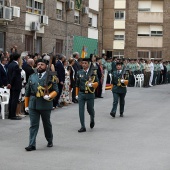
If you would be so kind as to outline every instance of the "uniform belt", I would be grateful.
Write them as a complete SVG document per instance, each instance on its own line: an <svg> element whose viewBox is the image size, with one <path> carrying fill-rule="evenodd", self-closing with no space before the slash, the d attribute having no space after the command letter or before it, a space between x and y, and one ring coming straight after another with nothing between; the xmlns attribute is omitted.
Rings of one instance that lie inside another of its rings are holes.
<svg viewBox="0 0 170 170"><path fill-rule="evenodd" d="M81 90L79 91L86 94L90 92L87 90Z"/></svg>
<svg viewBox="0 0 170 170"><path fill-rule="evenodd" d="M33 93L29 94L32 96L36 96L37 95Z"/></svg>

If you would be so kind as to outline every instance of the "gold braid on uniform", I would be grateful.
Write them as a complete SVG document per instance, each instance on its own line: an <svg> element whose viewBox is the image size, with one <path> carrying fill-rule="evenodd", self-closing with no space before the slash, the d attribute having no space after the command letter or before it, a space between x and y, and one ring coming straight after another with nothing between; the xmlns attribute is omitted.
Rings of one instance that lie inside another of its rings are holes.
<svg viewBox="0 0 170 170"><path fill-rule="evenodd" d="M59 83L59 80L57 76L53 76L52 81L53 82Z"/></svg>
<svg viewBox="0 0 170 170"><path fill-rule="evenodd" d="M126 85L122 85L121 80L119 77L117 86L121 87L119 86L123 87L126 87ZM125 80L127 77L128 76L125 76Z"/></svg>
<svg viewBox="0 0 170 170"><path fill-rule="evenodd" d="M91 88L86 85L90 82L88 81L87 80L85 84L87 88L90 93L94 93L95 92L95 88L94 87L93 91L90 89ZM94 83L95 80L95 76L93 76L91 83Z"/></svg>
<svg viewBox="0 0 170 170"><path fill-rule="evenodd" d="M42 86L40 86L39 82L38 85L37 90L38 90L36 94L36 97L43 97L44 96L44 92L45 88ZM57 82L58 79L57 76L53 76L52 81L53 82ZM52 85L51 83L48 87L48 91L52 86Z"/></svg>
<svg viewBox="0 0 170 170"><path fill-rule="evenodd" d="M38 85L37 90L38 90L36 94L36 97L43 97L44 96L44 92L45 88L44 87L39 85L39 82ZM52 85L51 83L48 87L48 91L52 86Z"/></svg>

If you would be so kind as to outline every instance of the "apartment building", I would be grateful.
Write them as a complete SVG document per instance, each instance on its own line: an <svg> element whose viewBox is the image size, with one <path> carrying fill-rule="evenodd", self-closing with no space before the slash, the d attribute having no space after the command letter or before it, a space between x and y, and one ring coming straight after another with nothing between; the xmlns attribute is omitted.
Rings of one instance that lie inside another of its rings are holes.
<svg viewBox="0 0 170 170"><path fill-rule="evenodd" d="M98 0L11 0L0 0L0 51L6 51L4 50L10 51L10 47L14 45L18 46L18 51L28 51L31 53L36 53L52 52L54 46L54 48L56 53L63 53L68 57L75 51L81 52L83 47L86 51L87 56L93 53L97 54L101 53L102 47L102 23L100 10L101 8L101 2Z"/></svg>
<svg viewBox="0 0 170 170"><path fill-rule="evenodd" d="M169 49L170 35L170 24L169 20L170 16L170 10L169 8L170 4L170 0L130 0L132 1L124 0L114 0L110 1L110 6L109 1L105 0L104 3L104 18L109 18L109 19L112 24L107 24L104 19L104 28L103 33L104 41L103 47L107 54L111 56L134 58L151 58L160 59L162 58L168 60L170 59L170 47ZM108 16L107 11L111 12ZM109 41L106 40L109 36Z"/></svg>
<svg viewBox="0 0 170 170"><path fill-rule="evenodd" d="M115 56L116 57L120 58L124 57L125 41L125 37L126 13L126 0L104 0L104 4L103 6L104 10L103 15L103 51L105 51L109 57Z"/></svg>

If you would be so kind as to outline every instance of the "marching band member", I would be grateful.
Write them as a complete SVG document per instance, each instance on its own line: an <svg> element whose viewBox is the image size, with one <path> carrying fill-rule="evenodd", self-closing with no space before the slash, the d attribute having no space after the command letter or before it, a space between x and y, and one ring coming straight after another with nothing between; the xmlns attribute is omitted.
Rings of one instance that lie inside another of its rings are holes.
<svg viewBox="0 0 170 170"><path fill-rule="evenodd" d="M120 117L123 117L125 101L125 98L127 90L126 86L128 85L128 80L126 80L126 76L124 77L125 72L124 74L125 69L122 70L122 63L118 62L117 61L116 66L117 70L115 71L113 71L112 76L112 81L113 89L112 87L113 98L114 98L112 110L111 109L110 115L114 118L115 118L116 112L117 110L118 100L120 97Z"/></svg>
<svg viewBox="0 0 170 170"><path fill-rule="evenodd" d="M39 73L35 73L30 76L28 80L28 83L26 87L25 98L25 112L29 112L30 118L30 131L29 146L25 148L27 152L28 151L31 151L36 150L36 137L38 132L39 126L40 116L41 116L44 128L45 137L48 142L47 147L52 147L53 145L53 140L52 125L50 119L51 111L53 107L53 103L52 99L54 99L57 95L58 91L58 87L55 81L54 80L54 76L50 77L50 73L46 72L47 68L48 61L43 59L39 59L37 62L37 72ZM46 89L45 86L47 86L47 89L48 93L46 93ZM47 79L49 75L50 79Z"/></svg>
<svg viewBox="0 0 170 170"><path fill-rule="evenodd" d="M87 102L87 110L89 114L91 119L90 124L90 128L93 128L95 124L94 117L95 113L94 108L95 90L96 89L98 85L97 70L94 69L93 65L90 66L90 61L88 58L84 58L82 62L82 65L83 69L82 69L77 72L76 81L76 98L78 98L79 108L79 115L80 119L81 127L78 131L79 132L86 132L85 122L84 117L84 112L85 102Z"/></svg>

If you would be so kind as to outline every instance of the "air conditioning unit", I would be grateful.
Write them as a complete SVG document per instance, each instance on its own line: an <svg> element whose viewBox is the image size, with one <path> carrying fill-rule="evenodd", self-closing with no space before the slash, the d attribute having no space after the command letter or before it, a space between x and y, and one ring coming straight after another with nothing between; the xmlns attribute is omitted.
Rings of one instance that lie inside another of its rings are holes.
<svg viewBox="0 0 170 170"><path fill-rule="evenodd" d="M82 14L85 15L89 14L89 7L83 7L82 10Z"/></svg>
<svg viewBox="0 0 170 170"><path fill-rule="evenodd" d="M20 7L12 6L12 16L14 17L18 17L16 18L20 17Z"/></svg>
<svg viewBox="0 0 170 170"><path fill-rule="evenodd" d="M48 25L48 16L44 15L43 15L41 16L40 17L40 23L43 25Z"/></svg>
<svg viewBox="0 0 170 170"><path fill-rule="evenodd" d="M74 1L70 0L67 0L66 3L66 10L74 10Z"/></svg>
<svg viewBox="0 0 170 170"><path fill-rule="evenodd" d="M40 23L38 22L32 22L31 25L30 30L33 31L39 31L40 29Z"/></svg>
<svg viewBox="0 0 170 170"><path fill-rule="evenodd" d="M0 6L0 20L12 20L12 8L4 6Z"/></svg>

